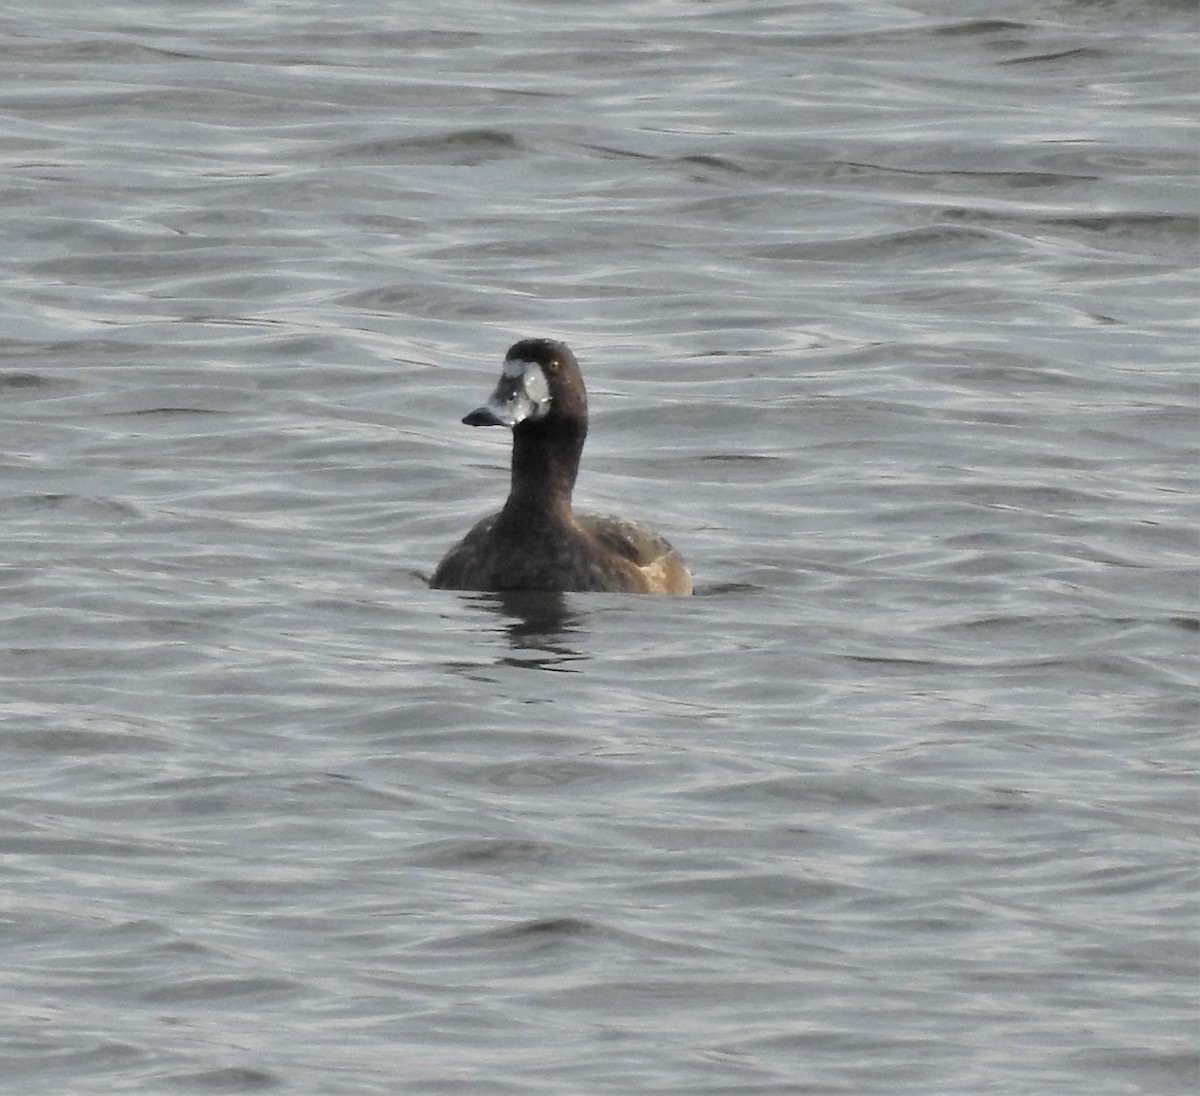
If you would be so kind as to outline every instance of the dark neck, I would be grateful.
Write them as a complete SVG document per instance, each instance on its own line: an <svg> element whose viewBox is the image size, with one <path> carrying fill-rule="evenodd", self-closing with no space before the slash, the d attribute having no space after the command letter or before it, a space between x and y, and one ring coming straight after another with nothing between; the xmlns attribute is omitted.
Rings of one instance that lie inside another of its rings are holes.
<svg viewBox="0 0 1200 1096"><path fill-rule="evenodd" d="M510 519L524 521L554 519L569 519L572 495L586 433L586 425L558 422L552 426L534 425L514 430L510 495L504 512Z"/></svg>

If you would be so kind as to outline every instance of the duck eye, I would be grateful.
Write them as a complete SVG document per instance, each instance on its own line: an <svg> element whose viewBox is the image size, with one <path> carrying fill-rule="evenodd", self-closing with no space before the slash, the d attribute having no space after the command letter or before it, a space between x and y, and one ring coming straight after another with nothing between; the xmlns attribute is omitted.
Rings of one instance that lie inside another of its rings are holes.
<svg viewBox="0 0 1200 1096"><path fill-rule="evenodd" d="M547 367L548 371L552 372L556 372L558 368L560 363L557 359L550 359L547 363Z"/></svg>

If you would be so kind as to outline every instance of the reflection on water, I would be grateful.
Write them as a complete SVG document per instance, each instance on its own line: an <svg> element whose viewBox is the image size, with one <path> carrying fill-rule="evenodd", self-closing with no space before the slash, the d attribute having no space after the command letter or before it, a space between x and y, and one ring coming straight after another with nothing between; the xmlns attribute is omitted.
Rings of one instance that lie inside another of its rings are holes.
<svg viewBox="0 0 1200 1096"><path fill-rule="evenodd" d="M556 592L527 591L510 591L478 595L476 603L501 619L504 632L514 654L505 660L508 664L544 669L569 669L567 664L583 657L580 651L568 645L569 638L580 629L583 614L572 609L572 601L580 596Z"/></svg>

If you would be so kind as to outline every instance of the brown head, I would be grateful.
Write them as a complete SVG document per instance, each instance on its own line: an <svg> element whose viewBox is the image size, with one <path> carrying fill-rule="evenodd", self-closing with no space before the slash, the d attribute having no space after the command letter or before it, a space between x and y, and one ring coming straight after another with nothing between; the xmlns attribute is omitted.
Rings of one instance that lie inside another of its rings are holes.
<svg viewBox="0 0 1200 1096"><path fill-rule="evenodd" d="M526 338L514 344L506 354L500 380L488 402L463 418L465 424L475 426L508 426L513 432L513 498L526 505L540 499L551 505L569 505L587 429L588 419L586 392L579 367L573 352L563 342L542 338Z"/></svg>

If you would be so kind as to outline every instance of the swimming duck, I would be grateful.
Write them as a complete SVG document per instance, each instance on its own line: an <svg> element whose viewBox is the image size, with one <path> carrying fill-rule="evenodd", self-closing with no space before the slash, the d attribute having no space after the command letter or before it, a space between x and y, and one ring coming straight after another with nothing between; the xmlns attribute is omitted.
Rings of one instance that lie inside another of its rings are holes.
<svg viewBox="0 0 1200 1096"><path fill-rule="evenodd" d="M576 357L563 342L536 337L517 342L507 352L499 382L488 402L462 419L470 426L508 426L513 435L510 495L502 510L479 521L439 564L430 583L434 588L488 591L594 591L681 595L692 594L692 579L684 561L666 540L639 524L621 518L574 513L570 503L588 427L586 392Z"/></svg>

